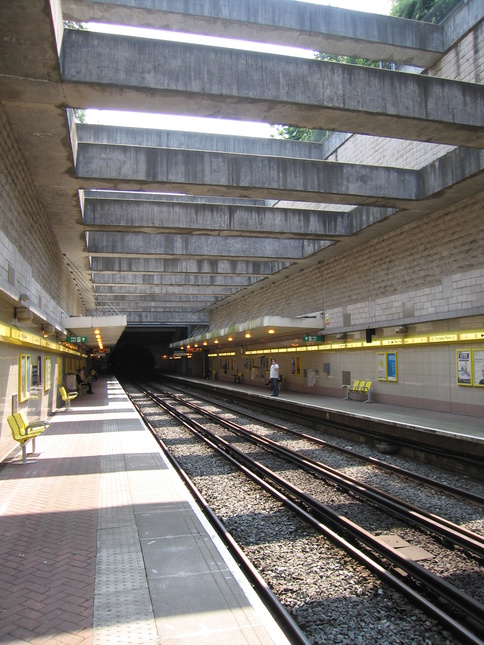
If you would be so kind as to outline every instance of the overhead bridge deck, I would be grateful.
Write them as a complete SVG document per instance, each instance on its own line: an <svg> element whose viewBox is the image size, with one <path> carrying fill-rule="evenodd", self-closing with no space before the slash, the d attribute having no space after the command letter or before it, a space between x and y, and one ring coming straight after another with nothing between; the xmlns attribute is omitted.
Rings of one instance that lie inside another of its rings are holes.
<svg viewBox="0 0 484 645"><path fill-rule="evenodd" d="M276 399L272 398L270 390L244 383L233 383L170 375L163 375L163 379L174 384L188 385L192 390L220 395L232 402L247 403L256 409L263 409L267 413L315 428L328 428L331 433L381 447L382 451L398 450L400 454L459 471L480 479L484 478L484 422L482 418L377 403L365 404L359 400L344 399L345 394L342 389L341 399L312 394L282 390ZM466 463L466 459L472 460L476 465ZM353 432L349 431L348 426L352 426Z"/></svg>

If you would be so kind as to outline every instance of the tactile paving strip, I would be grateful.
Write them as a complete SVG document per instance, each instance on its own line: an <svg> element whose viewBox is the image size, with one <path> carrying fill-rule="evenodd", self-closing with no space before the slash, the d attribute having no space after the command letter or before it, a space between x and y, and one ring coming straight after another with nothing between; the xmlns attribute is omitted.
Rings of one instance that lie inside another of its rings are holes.
<svg viewBox="0 0 484 645"><path fill-rule="evenodd" d="M112 643L127 645L154 643L158 642L158 638L134 513L132 507L125 465L117 429L112 421L105 421L103 425L103 449L98 532L96 573L94 607L93 645L108 645Z"/></svg>

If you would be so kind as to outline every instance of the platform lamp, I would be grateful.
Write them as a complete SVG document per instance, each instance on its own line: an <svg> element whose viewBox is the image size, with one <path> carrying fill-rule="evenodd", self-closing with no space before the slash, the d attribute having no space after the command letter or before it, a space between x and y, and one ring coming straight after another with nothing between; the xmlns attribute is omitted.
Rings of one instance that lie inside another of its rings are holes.
<svg viewBox="0 0 484 645"><path fill-rule="evenodd" d="M45 336L53 335L56 332L55 327L49 324L44 324L42 327L42 335Z"/></svg>

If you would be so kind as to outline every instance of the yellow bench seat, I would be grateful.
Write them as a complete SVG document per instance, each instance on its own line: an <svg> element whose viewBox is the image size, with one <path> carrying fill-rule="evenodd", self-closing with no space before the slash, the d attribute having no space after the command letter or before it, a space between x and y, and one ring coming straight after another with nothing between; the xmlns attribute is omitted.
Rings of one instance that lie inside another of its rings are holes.
<svg viewBox="0 0 484 645"><path fill-rule="evenodd" d="M36 437L41 435L50 425L46 420L27 423L21 413L18 412L6 418L11 430L13 439L21 444L22 450L22 462L25 464L27 460L26 445L28 441L32 440L32 452L35 452L35 441Z"/></svg>
<svg viewBox="0 0 484 645"><path fill-rule="evenodd" d="M364 402L372 402L372 381L360 380L356 380L350 385L346 384L342 386L348 392L344 400L349 399L352 392L357 393L366 394L367 398Z"/></svg>
<svg viewBox="0 0 484 645"><path fill-rule="evenodd" d="M78 395L78 391L73 391L67 392L66 388L62 386L62 387L59 388L59 392L61 397L63 401L66 405L66 410L69 410L71 401L75 399Z"/></svg>

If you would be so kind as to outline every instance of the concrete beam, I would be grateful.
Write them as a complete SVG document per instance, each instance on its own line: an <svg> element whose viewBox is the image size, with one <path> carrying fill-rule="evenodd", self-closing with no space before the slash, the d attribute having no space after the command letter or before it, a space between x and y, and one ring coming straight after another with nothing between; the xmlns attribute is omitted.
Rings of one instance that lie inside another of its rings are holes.
<svg viewBox="0 0 484 645"><path fill-rule="evenodd" d="M435 197L444 194L447 188L452 187L454 201L460 197L464 198L469 195L469 189L479 193L484 184L482 174L484 167L484 150L456 148L420 170L419 175L420 191L422 195Z"/></svg>
<svg viewBox="0 0 484 645"><path fill-rule="evenodd" d="M129 189L160 190L200 194L294 200L298 201L346 203L372 205L387 207L405 207L408 203L419 199L417 171L344 163L205 152L124 146L85 144L80 143L77 148L76 173L85 186Z"/></svg>
<svg viewBox="0 0 484 645"><path fill-rule="evenodd" d="M208 299L218 296L226 296L240 291L240 287L194 286L156 285L135 285L131 286L125 285L117 285L113 286L103 285L95 285L94 290L97 295L109 295L109 300L113 295L124 296L128 299L132 296L142 298L146 296L151 297L155 300L164 300L166 296L175 296L190 297Z"/></svg>
<svg viewBox="0 0 484 645"><path fill-rule="evenodd" d="M166 296L159 300L153 298L149 296L137 298L133 296L125 299L121 296L116 295L112 296L108 295L99 297L99 302L108 302L117 309L122 309L124 315L130 311L134 312L141 311L176 312L181 310L190 311L201 311L218 304L226 297L222 296L216 296L185 299L180 298L180 294L175 294L170 297Z"/></svg>
<svg viewBox="0 0 484 645"><path fill-rule="evenodd" d="M174 310L169 312L161 311L152 312L148 310L141 311L127 312L127 316L128 326L137 327L154 327L169 326L167 327L178 326L184 327L188 326L203 325L209 326L209 316L208 312L200 311L195 312L191 311L178 311Z"/></svg>
<svg viewBox="0 0 484 645"><path fill-rule="evenodd" d="M163 273L183 275L220 276L228 275L251 276L258 278L268 277L288 267L290 262L273 261L267 259L263 261L231 259L212 259L166 258L116 257L93 257L91 261L92 274L108 272L133 272L145 274L154 274Z"/></svg>
<svg viewBox="0 0 484 645"><path fill-rule="evenodd" d="M109 273L105 272L101 274L94 274L92 280L95 290L104 286L117 286L122 285L129 287L144 285L150 285L157 286L161 285L182 287L189 286L218 287L236 287L241 288L249 286L257 282L259 278L245 276L231 275L186 275L158 273L154 274L126 273Z"/></svg>
<svg viewBox="0 0 484 645"><path fill-rule="evenodd" d="M323 160L333 152L333 147L327 147L322 143L316 143L246 136L239 136L170 130L84 124L75 124L77 144L93 143L98 144L140 146L140 147L207 151L229 153L319 160Z"/></svg>
<svg viewBox="0 0 484 645"><path fill-rule="evenodd" d="M249 207L239 205L221 206L209 204L195 204L176 202L111 200L87 199L84 203L83 217L86 230L172 233L181 232L182 234L199 232L212 233L223 236L236 234L241 236L310 238L314 239L347 236L353 232L351 216L343 212L313 211L314 210Z"/></svg>
<svg viewBox="0 0 484 645"><path fill-rule="evenodd" d="M72 107L107 107L138 111L159 112L162 103L164 113L186 114L281 123L297 126L474 147L484 147L484 89L482 85L366 67L296 59L282 56L100 34L81 31L67 31L64 35L61 64L66 99Z"/></svg>
<svg viewBox="0 0 484 645"><path fill-rule="evenodd" d="M117 190L115 191L105 190L101 191L87 190L81 190L83 200L95 199L108 201L122 199L129 202L134 201L145 201L148 199L153 202L177 202L195 204L211 204L219 206L240 205L262 207L271 207L276 201L272 200L241 199L210 196L184 195L167 194L158 192L154 193L122 191Z"/></svg>
<svg viewBox="0 0 484 645"><path fill-rule="evenodd" d="M195 258L202 259L203 257L222 258L259 260L290 261L303 259L324 248L329 242L308 240L260 238L220 237L212 235L175 235L136 233L119 233L91 232L89 236L88 243L88 251L91 256L132 256L148 258L154 256L159 258L168 257L184 256L190 259Z"/></svg>
<svg viewBox="0 0 484 645"><path fill-rule="evenodd" d="M81 21L95 21L215 36L283 45L329 53L355 56L377 60L387 60L425 67L434 63L443 50L443 26L323 6L296 3L292 0L243 0L222 3L218 0L187 0L177 5L169 0L73 0L63 0L62 5L65 18Z"/></svg>

